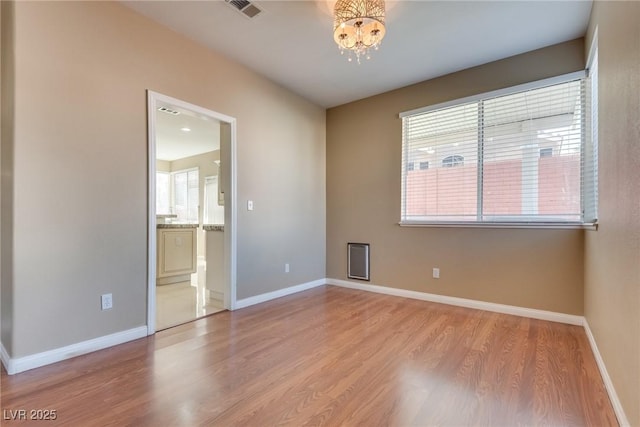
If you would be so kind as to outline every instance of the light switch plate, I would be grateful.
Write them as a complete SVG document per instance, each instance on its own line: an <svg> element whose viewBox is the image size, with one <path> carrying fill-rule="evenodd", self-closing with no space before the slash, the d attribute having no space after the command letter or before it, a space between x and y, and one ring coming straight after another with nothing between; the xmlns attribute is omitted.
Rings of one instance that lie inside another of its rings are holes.
<svg viewBox="0 0 640 427"><path fill-rule="evenodd" d="M247 203L247 210L252 211L253 211L254 207L253 201L252 200L248 200Z"/></svg>

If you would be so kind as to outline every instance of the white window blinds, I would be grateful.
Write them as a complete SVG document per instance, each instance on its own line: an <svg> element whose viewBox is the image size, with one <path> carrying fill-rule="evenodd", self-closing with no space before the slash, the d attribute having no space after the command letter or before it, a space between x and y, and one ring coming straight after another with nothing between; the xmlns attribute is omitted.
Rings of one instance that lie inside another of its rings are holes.
<svg viewBox="0 0 640 427"><path fill-rule="evenodd" d="M174 212L177 216L177 222L194 223L199 223L199 173L198 169L192 169L172 173L173 183L173 206Z"/></svg>
<svg viewBox="0 0 640 427"><path fill-rule="evenodd" d="M401 223L442 222L539 223L583 222L584 202L582 184L591 179L593 167L585 167L585 81L582 77L573 80L520 90L505 91L464 100L457 104L402 115L403 126ZM424 169L408 166L426 163L430 166Z"/></svg>

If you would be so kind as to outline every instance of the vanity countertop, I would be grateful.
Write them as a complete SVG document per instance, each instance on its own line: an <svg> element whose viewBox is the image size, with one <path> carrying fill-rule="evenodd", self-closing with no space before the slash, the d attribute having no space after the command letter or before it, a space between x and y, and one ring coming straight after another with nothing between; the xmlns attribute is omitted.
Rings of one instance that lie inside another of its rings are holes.
<svg viewBox="0 0 640 427"><path fill-rule="evenodd" d="M205 231L219 231L223 232L224 230L224 225L218 224L205 224L203 227Z"/></svg>
<svg viewBox="0 0 640 427"><path fill-rule="evenodd" d="M169 223L171 224L157 224L157 228L160 229L160 228L164 229L173 228L197 228L199 224L173 224Z"/></svg>

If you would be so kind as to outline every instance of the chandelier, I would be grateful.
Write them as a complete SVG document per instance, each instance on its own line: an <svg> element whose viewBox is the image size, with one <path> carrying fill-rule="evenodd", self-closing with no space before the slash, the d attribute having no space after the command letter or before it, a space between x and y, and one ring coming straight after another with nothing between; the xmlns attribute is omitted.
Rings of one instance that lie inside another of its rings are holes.
<svg viewBox="0 0 640 427"><path fill-rule="evenodd" d="M385 5L384 0L337 0L334 9L334 40L338 44L341 54L348 51L348 60L352 62L352 53L354 54L359 64L362 56L370 60L370 48L377 50L385 34Z"/></svg>

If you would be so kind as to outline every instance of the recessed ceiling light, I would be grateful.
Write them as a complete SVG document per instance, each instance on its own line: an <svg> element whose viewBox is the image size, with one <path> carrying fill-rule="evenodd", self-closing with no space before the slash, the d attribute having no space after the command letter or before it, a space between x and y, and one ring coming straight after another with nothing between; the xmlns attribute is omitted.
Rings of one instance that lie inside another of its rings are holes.
<svg viewBox="0 0 640 427"><path fill-rule="evenodd" d="M191 129L187 127L184 127L180 129L184 132L190 132L191 130Z"/></svg>

